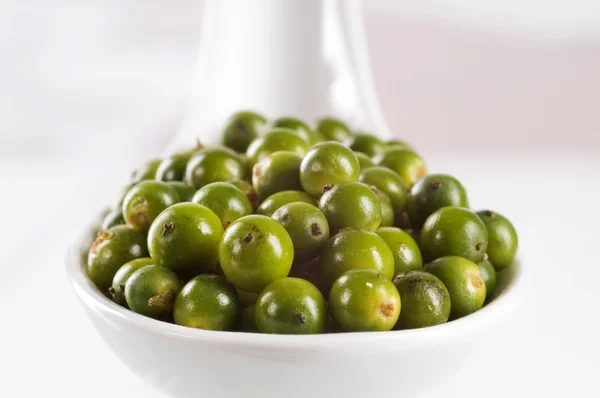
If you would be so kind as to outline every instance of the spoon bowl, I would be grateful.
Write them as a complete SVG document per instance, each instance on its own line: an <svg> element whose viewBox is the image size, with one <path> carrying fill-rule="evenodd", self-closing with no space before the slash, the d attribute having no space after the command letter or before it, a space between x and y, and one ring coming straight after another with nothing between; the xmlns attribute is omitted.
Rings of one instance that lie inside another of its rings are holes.
<svg viewBox="0 0 600 398"><path fill-rule="evenodd" d="M144 380L173 397L182 398L205 396L228 397L252 396L271 397L344 396L377 396L391 393L400 396L415 396L453 375L468 361L471 351L482 349L491 341L502 339L504 327L510 326L507 319L518 302L520 287L520 262L516 261L507 269L499 273L497 290L489 303L478 312L445 324L422 329L382 332L328 334L324 335L267 335L251 333L205 331L162 322L139 315L112 302L95 287L85 274L85 257L92 241L89 228L69 248L67 262L67 274L75 293L100 336L122 361Z"/></svg>

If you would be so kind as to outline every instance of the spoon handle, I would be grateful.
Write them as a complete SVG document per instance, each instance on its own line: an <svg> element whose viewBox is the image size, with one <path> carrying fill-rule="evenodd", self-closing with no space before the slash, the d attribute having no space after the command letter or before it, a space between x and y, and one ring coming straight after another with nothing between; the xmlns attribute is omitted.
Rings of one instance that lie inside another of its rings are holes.
<svg viewBox="0 0 600 398"><path fill-rule="evenodd" d="M380 109L372 79L363 24L360 0L206 0L201 23L202 27L192 102L178 133L167 150L172 151L191 146L197 139L208 145L218 144L219 128L230 114L242 109L255 110L269 117L296 116L310 123L323 116L339 117L356 129L364 129L385 138L390 134Z"/></svg>

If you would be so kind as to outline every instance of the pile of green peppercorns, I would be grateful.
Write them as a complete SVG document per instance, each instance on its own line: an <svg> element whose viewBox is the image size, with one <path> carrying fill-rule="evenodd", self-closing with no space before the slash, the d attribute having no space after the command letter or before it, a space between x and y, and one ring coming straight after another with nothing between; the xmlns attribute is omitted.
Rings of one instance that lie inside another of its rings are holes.
<svg viewBox="0 0 600 398"><path fill-rule="evenodd" d="M117 303L141 315L190 327L211 330L291 334L307 334L420 328L444 323L479 310L496 288L496 274L514 261L519 240L511 222L497 212L470 210L466 190L456 178L442 174L428 174L424 160L406 143L396 140L385 142L370 134L352 131L341 121L331 118L319 119L314 128L291 116L271 121L252 111L233 114L224 127L222 146L194 148L163 159L152 160L136 171L116 208L107 215L88 254L87 273L98 289Z"/></svg>

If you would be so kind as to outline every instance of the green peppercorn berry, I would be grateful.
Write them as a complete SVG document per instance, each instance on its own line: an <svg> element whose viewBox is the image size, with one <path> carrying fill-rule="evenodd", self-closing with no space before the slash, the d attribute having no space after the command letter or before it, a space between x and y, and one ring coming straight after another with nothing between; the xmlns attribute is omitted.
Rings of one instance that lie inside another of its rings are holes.
<svg viewBox="0 0 600 398"><path fill-rule="evenodd" d="M265 117L257 113L249 111L241 111L232 115L226 123L223 133L223 145L232 149L238 152L245 152L252 141L259 136L262 128L266 126L267 122Z"/></svg>
<svg viewBox="0 0 600 398"><path fill-rule="evenodd" d="M495 212L485 210L476 213L485 225L488 233L488 243L487 252L490 261L496 270L501 270L509 266L515 258L518 247L518 238L517 233L511 222L503 216Z"/></svg>
<svg viewBox="0 0 600 398"><path fill-rule="evenodd" d="M332 118L322 118L317 121L316 131L320 132L324 136L326 140L342 142L352 135L352 133L348 127L342 122L336 119Z"/></svg>
<svg viewBox="0 0 600 398"><path fill-rule="evenodd" d="M324 142L314 146L306 155L301 162L300 171L300 181L303 188L308 194L319 198L327 188L340 183L357 181L360 173L360 167L357 157L350 149L339 143L335 142Z"/></svg>
<svg viewBox="0 0 600 398"><path fill-rule="evenodd" d="M247 173L247 166L241 157L231 149L222 147L205 149L193 155L190 159L187 165L185 175L185 181L191 185L198 189L210 183L215 182L227 181L234 179L244 179Z"/></svg>
<svg viewBox="0 0 600 398"><path fill-rule="evenodd" d="M401 299L398 291L390 279L377 271L366 269L355 269L345 273L334 282L329 294L329 305L331 314L337 325L347 332L388 331L392 329L396 323L401 312Z"/></svg>

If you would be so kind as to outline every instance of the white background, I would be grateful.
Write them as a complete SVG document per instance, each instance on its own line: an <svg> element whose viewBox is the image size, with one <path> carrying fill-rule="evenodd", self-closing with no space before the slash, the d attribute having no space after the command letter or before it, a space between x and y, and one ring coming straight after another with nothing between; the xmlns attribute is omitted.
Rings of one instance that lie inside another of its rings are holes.
<svg viewBox="0 0 600 398"><path fill-rule="evenodd" d="M433 380L428 396L495 397L522 395L597 397L600 391L595 382L599 369L600 264L597 258L600 185L600 11L594 2L550 2L524 1L443 3L409 1L392 3L380 0L367 5L367 26L377 86L388 118L397 135L414 143L428 161L431 170L452 173L464 181L474 205L492 208L511 217L520 232L526 291L522 305L511 320L512 331L503 338L496 337L453 380ZM201 5L194 1L63 1L3 3L0 14L0 203L3 213L0 234L1 307L0 328L0 396L20 397L59 394L64 397L162 397L127 370L93 331L65 281L63 261L68 240L93 211L110 202L131 168L160 149L173 131L191 88Z"/></svg>

